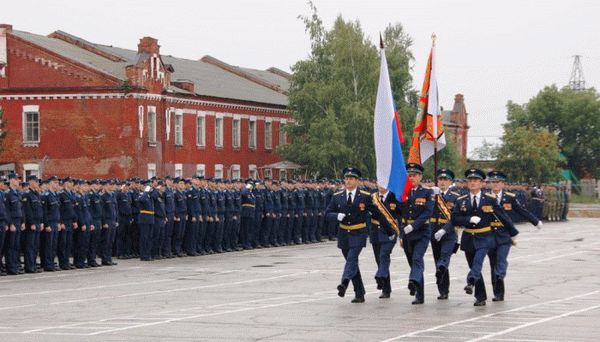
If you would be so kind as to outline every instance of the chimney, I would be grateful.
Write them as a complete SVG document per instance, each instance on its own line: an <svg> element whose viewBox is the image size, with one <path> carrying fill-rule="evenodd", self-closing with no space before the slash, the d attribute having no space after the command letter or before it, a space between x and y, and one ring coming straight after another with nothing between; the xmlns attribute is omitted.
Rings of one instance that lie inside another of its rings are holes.
<svg viewBox="0 0 600 342"><path fill-rule="evenodd" d="M0 24L0 77L6 77L6 68L8 60L7 59L7 34L12 32L12 25L8 24Z"/></svg>
<svg viewBox="0 0 600 342"><path fill-rule="evenodd" d="M194 83L191 81L189 80L179 79L172 82L170 83L174 86L183 89L192 93L194 93Z"/></svg>
<svg viewBox="0 0 600 342"><path fill-rule="evenodd" d="M155 54L160 54L159 49L161 48L158 44L158 40L154 38L150 37L142 37L138 45L138 53L148 53L152 55Z"/></svg>

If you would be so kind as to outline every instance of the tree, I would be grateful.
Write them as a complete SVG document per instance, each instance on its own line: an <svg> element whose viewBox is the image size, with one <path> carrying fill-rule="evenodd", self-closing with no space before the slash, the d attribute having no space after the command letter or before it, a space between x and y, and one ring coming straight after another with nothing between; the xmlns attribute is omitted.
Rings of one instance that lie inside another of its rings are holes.
<svg viewBox="0 0 600 342"><path fill-rule="evenodd" d="M520 127L509 127L504 128L506 129L502 138L503 142L502 146L498 149L497 158L497 168L504 171L509 175L509 181L514 182L531 182L544 183L554 181L559 177L560 171L558 166L559 164L560 153L557 136L546 128Z"/></svg>
<svg viewBox="0 0 600 342"><path fill-rule="evenodd" d="M497 160L498 153L500 146L496 144L491 143L484 139L481 146L474 149L472 154L474 160Z"/></svg>
<svg viewBox="0 0 600 342"><path fill-rule="evenodd" d="M313 3L308 2L312 13L308 16L301 16L311 41L311 52L307 59L299 61L291 67L293 72L289 93L289 109L296 124L285 127L293 142L277 149L282 157L304 165L310 174L331 177L339 177L344 166L351 165L361 168L365 177L373 177L375 173L375 158L373 138L373 117L379 73L379 50L365 35L358 21L346 21L339 15L330 31L325 29ZM386 54L396 106L406 130L414 120L417 97L412 89L409 63L412 59L409 49L412 43L400 24L388 25L383 34Z"/></svg>
<svg viewBox="0 0 600 342"><path fill-rule="evenodd" d="M525 126L530 126L534 128L544 128L557 136L560 150L566 157L568 161L567 165L579 178L590 175L600 178L600 135L598 131L600 127L600 96L593 88L581 91L575 91L568 88L559 89L554 85L546 87L542 90L526 104L519 105L509 101L507 106L508 112L508 122L504 128L515 128ZM534 140L533 135L530 140Z"/></svg>

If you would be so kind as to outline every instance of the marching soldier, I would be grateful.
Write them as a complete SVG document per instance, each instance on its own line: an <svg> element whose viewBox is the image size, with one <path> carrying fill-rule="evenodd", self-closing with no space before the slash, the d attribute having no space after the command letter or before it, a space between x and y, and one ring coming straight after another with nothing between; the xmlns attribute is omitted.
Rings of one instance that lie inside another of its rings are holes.
<svg viewBox="0 0 600 342"><path fill-rule="evenodd" d="M430 219L433 213L434 202L433 191L424 187L420 184L423 174L423 167L415 163L408 163L406 167L409 179L412 185L408 198L403 204L402 213L402 221L403 227L401 231L402 243L409 264L411 268L409 279L408 288L411 296L415 294L415 299L412 304L424 304L424 255L430 242L431 234Z"/></svg>
<svg viewBox="0 0 600 342"><path fill-rule="evenodd" d="M506 229L502 222L498 218L494 217L491 223L495 240L492 248L489 249L488 256L490 263L492 282L494 294L493 301L503 301L505 292L504 281L506 274L508 265L507 258L512 244L515 243L515 237L519 232L510 228ZM492 192L495 196L498 204L506 213L516 212L523 217L539 229L542 227L542 222L527 210L523 206L517 198L516 194L512 192L504 191L506 176L502 171L491 171L487 175L492 187Z"/></svg>
<svg viewBox="0 0 600 342"><path fill-rule="evenodd" d="M465 253L470 270L467 276L467 284L464 289L467 294L473 294L474 289L476 301L473 306L485 306L487 297L485 286L481 273L484 258L488 253L489 249L494 247L494 234L491 227L494 218L498 219L503 224L505 228L512 231L517 231L510 219L501 208L493 194L481 192L486 173L473 167L465 172L469 194L458 197L455 203L452 213L452 225L465 227L461 237L461 248Z"/></svg>
<svg viewBox="0 0 600 342"><path fill-rule="evenodd" d="M387 218L373 205L370 193L358 189L358 180L361 176L361 172L357 168L348 167L343 170L345 186L345 190L335 193L326 211L326 220L339 222L338 241L337 245L341 250L346 261L341 281L337 288L339 297L343 297L351 280L353 284L355 296L351 303L364 303L365 290L359 267L359 254L366 245L366 241L368 234L367 223L368 213L384 225L388 235L392 234L390 226L393 221L389 212Z"/></svg>
<svg viewBox="0 0 600 342"><path fill-rule="evenodd" d="M434 260L436 267L436 282L439 293L438 300L444 300L448 299L450 280L449 269L449 265L452 254L456 252L458 247L456 233L451 221L450 214L453 208L455 201L461 194L450 188L455 176L454 171L447 169L438 169L437 175L439 190L434 187L434 194L438 196L438 201L434 208L434 212L432 216L432 235L431 243Z"/></svg>

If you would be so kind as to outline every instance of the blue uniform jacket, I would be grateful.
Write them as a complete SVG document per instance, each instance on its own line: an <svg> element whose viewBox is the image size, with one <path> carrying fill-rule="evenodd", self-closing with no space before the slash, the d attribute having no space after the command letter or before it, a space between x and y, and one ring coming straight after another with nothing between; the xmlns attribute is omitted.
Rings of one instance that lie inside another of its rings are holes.
<svg viewBox="0 0 600 342"><path fill-rule="evenodd" d="M25 222L28 227L33 224L40 224L43 222L44 210L41 195L36 191L30 189L23 194L23 204L25 215Z"/></svg>
<svg viewBox="0 0 600 342"><path fill-rule="evenodd" d="M424 236L430 236L431 234L430 219L433 213L434 207L434 203L433 190L425 188L421 185L418 185L415 189L410 191L407 200L403 203L401 211L402 217L402 227L404 227L410 224L413 228L412 233L406 234L401 228L401 237L411 241L420 239Z"/></svg>

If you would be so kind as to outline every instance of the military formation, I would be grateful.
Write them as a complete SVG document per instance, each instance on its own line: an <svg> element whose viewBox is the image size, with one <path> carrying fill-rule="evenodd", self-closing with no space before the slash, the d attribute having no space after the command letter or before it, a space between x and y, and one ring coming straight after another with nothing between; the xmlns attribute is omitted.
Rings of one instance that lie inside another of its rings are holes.
<svg viewBox="0 0 600 342"><path fill-rule="evenodd" d="M562 186L529 189L520 185L507 184L508 175L500 171L485 172L474 168L465 171L463 180L456 179L453 170L441 169L436 172L437 186L431 181L423 182L423 166L409 162L406 166L409 186L402 201L384 188L374 188L370 182L366 187L359 187L360 171L355 168L344 168L344 189L335 193L325 212L326 220L338 224L338 246L346 261L340 283L337 287L338 295L343 298L351 282L355 295L352 303L365 303L365 290L358 262L358 258L369 236L377 266L375 277L377 288L383 291L379 298L390 298L392 290L390 279L390 255L398 239L410 268L408 279L409 295L414 296L413 305L425 303L424 255L431 244L436 270L435 274L439 300L449 299L450 279L450 260L459 249L463 251L469 268L465 281L464 292L475 297L474 306L486 306L487 294L482 269L486 256L489 261L494 302L505 301L505 279L508 269L508 257L511 247L516 244L517 229L515 223L526 220L539 229L543 226L542 219L555 220L566 219L568 208L568 194ZM564 191L549 206L544 198L544 190ZM553 214L545 214L551 210Z"/></svg>

